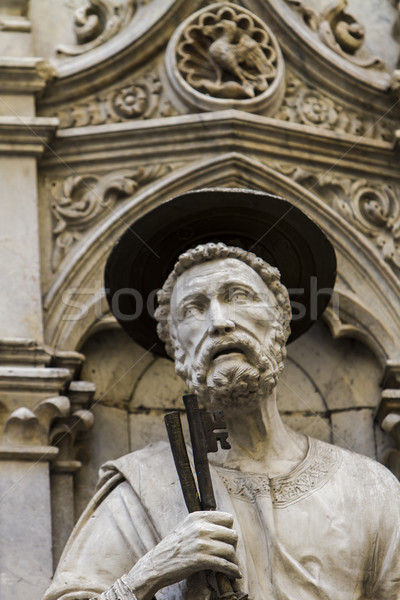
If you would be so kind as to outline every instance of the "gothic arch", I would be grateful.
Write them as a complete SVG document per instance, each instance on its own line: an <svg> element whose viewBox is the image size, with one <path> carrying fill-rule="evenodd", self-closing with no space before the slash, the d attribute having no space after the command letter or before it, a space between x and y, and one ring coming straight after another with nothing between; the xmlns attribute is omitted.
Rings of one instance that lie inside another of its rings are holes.
<svg viewBox="0 0 400 600"><path fill-rule="evenodd" d="M400 324L397 316L398 280L371 243L349 223L340 216L322 199L276 170L251 157L232 152L194 165L186 166L168 175L122 205L89 236L69 259L45 299L46 320L45 327L46 343L58 350L76 350L94 327L110 326L110 320L104 298L100 298L104 265L111 248L128 225L166 199L189 189L212 186L252 187L281 195L298 206L320 225L335 246L338 259L338 276L337 285L338 311L331 305L326 317L334 336L346 336L357 337L370 347L383 367L389 361L398 363L399 357L397 342L400 336ZM71 301L71 291L81 295L80 310ZM75 319L77 309L85 312L85 318Z"/></svg>

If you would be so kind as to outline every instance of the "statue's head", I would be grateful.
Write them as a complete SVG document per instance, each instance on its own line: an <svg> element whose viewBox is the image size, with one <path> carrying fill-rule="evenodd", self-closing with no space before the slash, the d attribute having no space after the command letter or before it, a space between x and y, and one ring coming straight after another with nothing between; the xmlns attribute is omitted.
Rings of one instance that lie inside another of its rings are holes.
<svg viewBox="0 0 400 600"><path fill-rule="evenodd" d="M334 249L320 228L294 204L274 195L259 191L237 188L207 188L188 192L162 203L135 221L125 232L114 247L107 262L105 273L105 288L111 310L125 331L148 352L175 360L176 369L190 390L221 405L234 401L237 405L268 394L275 385L283 367L286 341L291 342L306 332L326 307L335 280L336 262ZM156 320L152 309L155 291L159 289ZM290 296L294 313L291 323ZM257 255L247 250L253 248Z"/></svg>
<svg viewBox="0 0 400 600"><path fill-rule="evenodd" d="M237 407L254 402L271 393L283 368L283 362L286 355L285 344L290 332L291 311L289 298L286 288L281 284L279 271L251 252L221 243L208 243L187 251L181 255L158 295L159 306L156 312L159 336L166 346L167 353L175 360L176 371L185 381L190 391L197 393L202 400L214 402L222 407L233 404Z"/></svg>

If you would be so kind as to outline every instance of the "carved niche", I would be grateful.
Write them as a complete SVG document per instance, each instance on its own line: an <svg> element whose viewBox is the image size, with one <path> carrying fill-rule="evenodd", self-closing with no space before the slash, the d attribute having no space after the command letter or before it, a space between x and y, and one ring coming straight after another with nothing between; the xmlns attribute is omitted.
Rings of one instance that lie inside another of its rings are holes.
<svg viewBox="0 0 400 600"><path fill-rule="evenodd" d="M285 83L283 57L276 38L264 22L248 10L231 3L223 2L208 6L192 15L182 23L170 40L166 54L166 69L170 83L181 100L193 107L205 110L215 110L233 107L251 111L262 110L269 113L274 112L279 105L283 96Z"/></svg>

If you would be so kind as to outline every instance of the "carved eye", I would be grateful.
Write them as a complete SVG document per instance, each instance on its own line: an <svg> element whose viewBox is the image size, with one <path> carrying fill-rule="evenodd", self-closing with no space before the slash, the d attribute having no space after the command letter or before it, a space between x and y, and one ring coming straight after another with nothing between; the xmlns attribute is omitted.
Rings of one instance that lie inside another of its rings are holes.
<svg viewBox="0 0 400 600"><path fill-rule="evenodd" d="M246 289L236 288L238 289L230 290L229 292L228 299L229 303L244 304L254 299L254 294L250 291Z"/></svg>
<svg viewBox="0 0 400 600"><path fill-rule="evenodd" d="M185 305L183 312L183 316L184 318L188 318L195 317L201 314L202 310L200 306L192 303L186 306Z"/></svg>

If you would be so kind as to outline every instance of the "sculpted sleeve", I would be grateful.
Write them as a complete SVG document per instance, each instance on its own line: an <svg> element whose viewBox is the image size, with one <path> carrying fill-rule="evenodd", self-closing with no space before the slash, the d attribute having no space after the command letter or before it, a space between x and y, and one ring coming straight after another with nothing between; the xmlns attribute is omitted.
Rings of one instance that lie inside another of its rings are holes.
<svg viewBox="0 0 400 600"><path fill-rule="evenodd" d="M400 485L397 479L393 476L385 469L385 479L382 483L383 490L380 500L381 507L379 519L377 526L377 533L371 557L375 570L373 579L374 583L368 597L374 600L400 600Z"/></svg>
<svg viewBox="0 0 400 600"><path fill-rule="evenodd" d="M133 593L128 594L124 580L116 581L131 570L133 565L159 541L159 537L148 515L134 489L119 475L115 475L94 497L75 528L62 556L52 584L42 600L66 600L92 598L107 591L107 600L112 600L113 590L130 600L134 600Z"/></svg>

